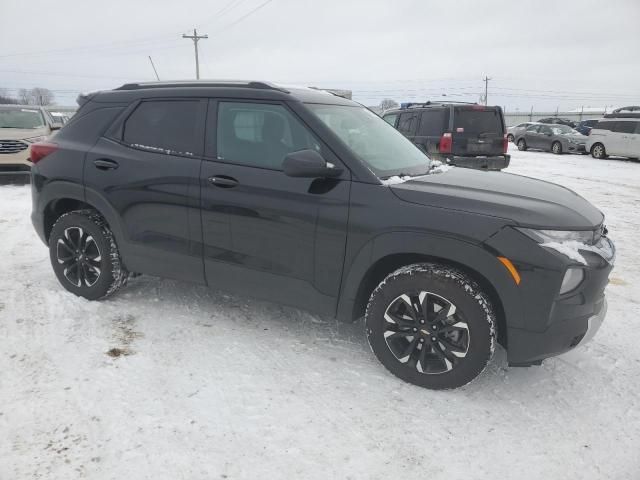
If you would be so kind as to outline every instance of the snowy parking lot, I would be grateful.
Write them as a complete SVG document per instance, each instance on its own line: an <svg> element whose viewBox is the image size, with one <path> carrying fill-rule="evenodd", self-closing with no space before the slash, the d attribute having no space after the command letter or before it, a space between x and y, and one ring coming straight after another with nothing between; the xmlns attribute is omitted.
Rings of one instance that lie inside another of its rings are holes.
<svg viewBox="0 0 640 480"><path fill-rule="evenodd" d="M640 162L593 159L589 156L514 151L509 172L553 181L577 191L603 210L619 253L608 290L609 314L592 343L533 368L507 368L505 352L500 349L482 376L462 389L446 392L426 391L391 376L377 361L366 344L362 323L344 324L296 310L183 283L144 276L133 279L121 293L104 302L90 302L68 293L59 285L51 269L47 250L37 237L29 221L31 203L28 185L0 185L0 234L3 256L0 279L0 479L240 479L361 479L443 478L454 479L635 479L640 478L640 257L637 238L640 221Z"/></svg>

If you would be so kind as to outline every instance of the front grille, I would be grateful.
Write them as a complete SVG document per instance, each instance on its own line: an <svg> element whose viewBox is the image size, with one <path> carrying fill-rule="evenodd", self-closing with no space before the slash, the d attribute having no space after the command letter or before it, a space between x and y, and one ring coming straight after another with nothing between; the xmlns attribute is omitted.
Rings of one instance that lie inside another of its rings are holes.
<svg viewBox="0 0 640 480"><path fill-rule="evenodd" d="M0 139L0 154L13 154L22 151L27 150L28 146L25 142L18 140L4 140Z"/></svg>

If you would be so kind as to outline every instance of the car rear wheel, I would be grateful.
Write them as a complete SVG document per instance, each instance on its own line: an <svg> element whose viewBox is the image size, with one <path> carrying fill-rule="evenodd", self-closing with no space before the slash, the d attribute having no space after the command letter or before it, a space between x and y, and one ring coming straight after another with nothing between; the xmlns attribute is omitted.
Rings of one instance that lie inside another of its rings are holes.
<svg viewBox="0 0 640 480"><path fill-rule="evenodd" d="M374 354L389 371L403 380L422 387L433 389L451 389L465 385L481 373L494 353L496 339L495 315L490 300L476 283L462 272L446 266L435 264L414 264L397 270L384 279L371 296L365 314L367 338Z"/></svg>
<svg viewBox="0 0 640 480"><path fill-rule="evenodd" d="M556 141L557 142L553 142L551 149L553 154L559 155L563 153L561 143Z"/></svg>
<svg viewBox="0 0 640 480"><path fill-rule="evenodd" d="M526 151L528 148L526 142L523 138L522 138L518 140L517 144L518 150L522 151Z"/></svg>
<svg viewBox="0 0 640 480"><path fill-rule="evenodd" d="M603 159L607 157L605 147L601 143L597 143L592 146L591 150L591 154L593 158L599 159Z"/></svg>
<svg viewBox="0 0 640 480"><path fill-rule="evenodd" d="M507 137L508 142L509 142L513 143L514 141L514 136L512 134L508 134Z"/></svg>
<svg viewBox="0 0 640 480"><path fill-rule="evenodd" d="M74 294L92 300L104 298L114 293L126 283L128 274L122 265L118 249L113 235L103 217L94 210L80 210L67 213L59 217L52 229L49 239L50 260L54 271L61 285Z"/></svg>

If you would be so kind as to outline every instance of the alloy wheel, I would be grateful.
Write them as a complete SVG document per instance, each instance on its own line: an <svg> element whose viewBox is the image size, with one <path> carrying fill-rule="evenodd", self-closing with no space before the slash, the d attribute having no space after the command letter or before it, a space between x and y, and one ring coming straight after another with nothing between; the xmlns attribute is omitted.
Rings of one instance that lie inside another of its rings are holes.
<svg viewBox="0 0 640 480"><path fill-rule="evenodd" d="M453 303L443 297L427 291L401 294L389 304L384 315L384 337L388 348L398 361L423 374L441 374L452 370L468 353L470 342L470 336L468 324L460 314Z"/></svg>
<svg viewBox="0 0 640 480"><path fill-rule="evenodd" d="M596 158L603 158L604 156L604 148L600 145L598 144L593 147L593 156Z"/></svg>
<svg viewBox="0 0 640 480"><path fill-rule="evenodd" d="M58 262L63 268L63 275L69 282L75 286L80 287L84 284L88 287L95 285L99 278L101 273L100 263L102 259L100 250L94 238L80 227L69 227L64 230L63 234L58 240L56 246L56 257Z"/></svg>
<svg viewBox="0 0 640 480"><path fill-rule="evenodd" d="M559 154L561 151L561 145L557 142L555 142L552 146L552 150L554 154Z"/></svg>

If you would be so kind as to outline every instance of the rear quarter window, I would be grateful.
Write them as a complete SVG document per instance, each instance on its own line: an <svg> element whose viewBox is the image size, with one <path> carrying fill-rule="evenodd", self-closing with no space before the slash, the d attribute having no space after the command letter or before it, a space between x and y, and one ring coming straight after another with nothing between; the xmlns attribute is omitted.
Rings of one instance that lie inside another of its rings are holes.
<svg viewBox="0 0 640 480"><path fill-rule="evenodd" d="M614 124L612 131L620 133L634 133L635 131L636 123L632 121L619 121Z"/></svg>
<svg viewBox="0 0 640 480"><path fill-rule="evenodd" d="M612 129L612 125L616 122L606 121L600 121L592 128L600 130L605 130L609 131Z"/></svg>
<svg viewBox="0 0 640 480"><path fill-rule="evenodd" d="M391 114L383 116L383 119L388 123L393 126L395 126L395 123L398 116L397 114Z"/></svg>
<svg viewBox="0 0 640 480"><path fill-rule="evenodd" d="M468 108L460 108L458 107L454 109L454 132L471 134L492 133L501 134L504 132L501 115L497 109L488 109L484 110Z"/></svg>
<svg viewBox="0 0 640 480"><path fill-rule="evenodd" d="M418 121L419 117L417 112L408 112L406 113L402 113L399 120L397 129L402 133L407 136L411 136L415 135Z"/></svg>
<svg viewBox="0 0 640 480"><path fill-rule="evenodd" d="M448 128L448 110L440 109L434 109L432 110L424 110L422 113L418 135L423 136L441 136Z"/></svg>

